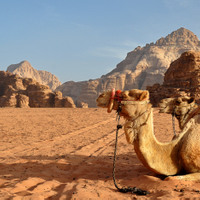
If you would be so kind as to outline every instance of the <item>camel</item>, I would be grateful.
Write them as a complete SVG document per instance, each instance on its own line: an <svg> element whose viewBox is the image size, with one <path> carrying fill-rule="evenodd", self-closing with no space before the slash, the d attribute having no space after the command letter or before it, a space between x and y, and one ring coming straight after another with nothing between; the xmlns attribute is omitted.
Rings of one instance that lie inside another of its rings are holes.
<svg viewBox="0 0 200 200"><path fill-rule="evenodd" d="M200 180L200 135L198 134L198 130L200 126L198 117L195 116L191 118L182 130L180 134L173 140L169 142L163 143L158 141L154 135L153 126L153 110L152 106L148 101L149 94L148 91L136 90L132 90L130 91L125 91L120 93L120 98L115 98L114 92L110 91L102 93L97 99L97 105L100 107L108 108L108 112L112 112L112 109L117 110L120 105L121 109L119 114L124 117L126 121L124 127L124 129L128 143L133 144L137 156L144 166L153 172L157 174L168 176L179 175L177 174L186 173L186 175L180 176L176 176L180 179L189 180Z"/></svg>
<svg viewBox="0 0 200 200"><path fill-rule="evenodd" d="M179 97L162 99L159 104L160 109L160 113L165 113L174 115L178 121L179 125L179 128L182 130L190 119L194 117L195 115L199 114L200 108L195 102L195 100L193 97L189 97L185 96L187 97Z"/></svg>

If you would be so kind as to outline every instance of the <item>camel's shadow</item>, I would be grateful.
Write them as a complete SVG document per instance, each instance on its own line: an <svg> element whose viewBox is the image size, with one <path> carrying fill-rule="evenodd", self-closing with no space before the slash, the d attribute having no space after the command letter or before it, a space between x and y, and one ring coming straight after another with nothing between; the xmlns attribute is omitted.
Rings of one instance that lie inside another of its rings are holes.
<svg viewBox="0 0 200 200"><path fill-rule="evenodd" d="M46 180L55 179L61 182L70 182L74 179L104 180L105 178L112 179L113 161L113 156L94 156L74 155L70 155L52 156L46 156L42 155L34 156L27 156L19 157L27 161L22 163L0 163L0 177L6 174L10 174L6 179L10 180L17 178L21 178L21 173L26 178L30 177L32 173L35 177L39 177ZM148 174L155 175L143 166L137 159L135 155L127 154L122 154L117 156L116 165L116 174L119 179L133 178L137 177L139 172L142 175ZM51 171L51 174L48 175L47 171ZM55 176L61 174L63 176ZM63 162L59 162L60 159Z"/></svg>
<svg viewBox="0 0 200 200"><path fill-rule="evenodd" d="M74 155L70 155L50 156L25 156L20 158L25 162L11 163L0 163L0 176L8 183L0 185L0 189L8 187L10 182L12 185L14 180L18 180L18 182L22 182L29 179L34 178L39 178L45 181L59 181L60 185L56 188L57 196L55 196L55 199L59 197L58 195L64 192L64 188L66 184L74 181L77 182L81 179L90 180L94 181L97 180L108 181L112 179L113 161L113 156L94 156ZM146 175L155 176L155 175L144 167L137 159L135 155L126 154L122 154L117 156L116 165L116 177L117 181L122 182L127 180L136 179L140 176ZM35 185L33 188L29 188L30 190L36 187ZM111 190L115 187L111 188Z"/></svg>

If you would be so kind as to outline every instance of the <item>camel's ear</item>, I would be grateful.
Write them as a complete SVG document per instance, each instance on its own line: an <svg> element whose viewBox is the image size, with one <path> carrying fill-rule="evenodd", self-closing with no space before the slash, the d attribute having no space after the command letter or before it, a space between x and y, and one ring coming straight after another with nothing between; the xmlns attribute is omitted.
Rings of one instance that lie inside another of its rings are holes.
<svg viewBox="0 0 200 200"><path fill-rule="evenodd" d="M150 99L149 98L149 92L146 90L142 92L139 99L141 101Z"/></svg>
<svg viewBox="0 0 200 200"><path fill-rule="evenodd" d="M107 112L110 113L112 111L114 103L115 89L113 88L111 92L110 99L110 103L109 101Z"/></svg>

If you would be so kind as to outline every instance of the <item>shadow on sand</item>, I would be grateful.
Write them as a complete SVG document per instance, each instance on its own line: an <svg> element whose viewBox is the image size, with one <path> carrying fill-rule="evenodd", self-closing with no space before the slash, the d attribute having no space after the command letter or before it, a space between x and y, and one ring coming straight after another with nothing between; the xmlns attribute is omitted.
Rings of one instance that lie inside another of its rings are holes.
<svg viewBox="0 0 200 200"><path fill-rule="evenodd" d="M9 164L5 163L0 164L0 176L8 181L6 185L1 185L0 188L8 187L8 182L12 182L14 180L18 180L21 182L30 178L36 178L44 179L44 181L50 181L55 180L60 182L60 184L55 190L57 194L51 198L54 199L59 199L59 195L64 194L64 189L67 183L76 182L80 179L91 180L98 180L107 181L112 179L113 161L113 156L89 156L89 157L82 155L61 155L59 156L29 156L19 157L24 160L22 162ZM117 157L116 170L116 177L117 181L123 181L137 178L137 177L145 175L156 176L148 170L137 160L136 156L126 154L124 155L120 155ZM68 198L72 192L76 188L72 188L72 191L67 192ZM37 185L32 188L29 188L29 190L33 190Z"/></svg>

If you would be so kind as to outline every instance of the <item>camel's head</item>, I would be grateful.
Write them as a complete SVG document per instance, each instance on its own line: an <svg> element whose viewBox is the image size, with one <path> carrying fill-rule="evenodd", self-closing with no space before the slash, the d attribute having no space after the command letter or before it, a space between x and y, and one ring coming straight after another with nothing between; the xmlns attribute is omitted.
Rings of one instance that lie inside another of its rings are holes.
<svg viewBox="0 0 200 200"><path fill-rule="evenodd" d="M130 102L133 101L141 101L148 100L149 98L149 92L146 90L144 90L134 89L121 92L122 91L118 90L115 92L114 88L112 91L107 91L100 94L96 101L97 102L97 106L105 108L107 108L107 111L110 112L113 110L111 109L117 110L119 106L120 103L126 101ZM128 106L127 104L125 107Z"/></svg>
<svg viewBox="0 0 200 200"><path fill-rule="evenodd" d="M102 93L97 99L97 104L99 107L108 108L108 112L112 112L112 109L116 110L120 107L121 108L119 114L125 118L127 120L125 124L124 127L126 138L128 143L133 143L134 139L135 139L136 135L135 131L132 128L134 122L132 121L127 121L130 119L134 118L147 111L147 105L149 101L149 93L147 90L143 90L133 89L128 91L118 92L110 91Z"/></svg>
<svg viewBox="0 0 200 200"><path fill-rule="evenodd" d="M195 99L191 97L177 97L173 98L170 98L162 99L160 103L159 104L160 109L160 113L164 113L173 114L176 116L184 116L188 111L197 107L195 103Z"/></svg>
<svg viewBox="0 0 200 200"><path fill-rule="evenodd" d="M123 100L122 102L120 115L127 119L131 119L134 118L141 113L145 112L147 108L146 106L149 102L149 92L146 90L132 89L134 90L126 91L122 92Z"/></svg>

